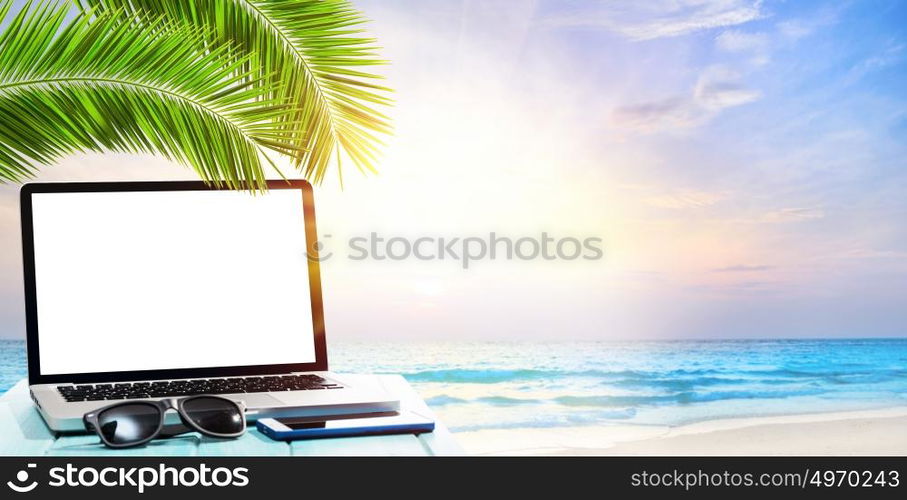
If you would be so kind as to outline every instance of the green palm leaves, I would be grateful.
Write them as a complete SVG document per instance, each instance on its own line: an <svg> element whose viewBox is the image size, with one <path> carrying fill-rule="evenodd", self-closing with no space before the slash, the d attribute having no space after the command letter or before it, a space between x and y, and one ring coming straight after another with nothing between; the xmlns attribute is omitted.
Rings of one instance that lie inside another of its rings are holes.
<svg viewBox="0 0 907 500"><path fill-rule="evenodd" d="M204 54L187 42L202 38L200 30L148 18L142 27L122 23L112 14L100 14L91 23L86 16L67 23L67 8L46 3L17 13L0 36L0 177L17 182L34 174L37 167L74 152L107 150L158 153L195 168L203 179L238 184L241 180L258 184L264 179L260 151L264 147L289 152L293 137L273 120L285 107L261 101L265 90L250 84L235 72L241 61L232 66L222 64L227 47ZM4 2L1 11L6 19L10 3Z"/></svg>
<svg viewBox="0 0 907 500"><path fill-rule="evenodd" d="M0 13L8 25L0 36L0 179L19 181L33 174L39 166L76 151L107 150L160 153L192 167L207 181L262 186L269 152L291 156L307 177L321 181L328 166L344 151L360 168L373 168L377 141L373 133L388 131L386 119L370 106L387 103L383 87L370 83L375 77L356 68L379 63L372 54L371 41L354 35L361 18L345 1L319 0L158 0L93 0L83 2L84 13L67 22L67 8L46 2L9 16L10 1L0 0Z"/></svg>
<svg viewBox="0 0 907 500"><path fill-rule="evenodd" d="M344 0L81 0L83 5L107 10L122 9L134 14L151 13L161 15L170 20L213 29L208 31L210 46L218 47L226 43L233 44L239 52L252 58L249 68L255 78L274 87L269 97L290 102L293 111L282 118L286 127L301 130L295 161L307 176L317 181L322 179L332 158L337 158L342 148L360 169L373 169L377 140L374 134L389 131L387 120L374 106L389 103L386 93L388 89L375 83L379 76L363 71L363 67L384 63L374 55L373 39L360 36L358 26L365 20Z"/></svg>

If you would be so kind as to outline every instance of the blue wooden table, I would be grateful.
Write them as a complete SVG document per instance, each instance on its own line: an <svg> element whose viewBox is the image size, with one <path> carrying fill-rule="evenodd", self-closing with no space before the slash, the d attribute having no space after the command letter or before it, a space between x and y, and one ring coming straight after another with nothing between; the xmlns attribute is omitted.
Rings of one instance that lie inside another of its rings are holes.
<svg viewBox="0 0 907 500"><path fill-rule="evenodd" d="M29 398L27 381L21 381L0 398L0 455L38 456L119 455L188 456L287 456L401 455L410 456L454 455L463 453L450 432L402 377L397 375L358 375L362 377L376 377L389 392L401 399L401 409L409 409L435 419L436 427L434 432L417 435L408 434L295 441L290 443L274 441L260 433L252 426L244 436L235 440L222 440L210 438L194 433L168 439L156 440L143 447L121 450L106 449L95 435L58 435L48 429Z"/></svg>

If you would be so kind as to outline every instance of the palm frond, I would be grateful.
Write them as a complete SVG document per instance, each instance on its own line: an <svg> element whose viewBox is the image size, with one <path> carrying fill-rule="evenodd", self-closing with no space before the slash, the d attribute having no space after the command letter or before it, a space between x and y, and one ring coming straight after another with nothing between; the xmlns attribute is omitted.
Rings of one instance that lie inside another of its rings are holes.
<svg viewBox="0 0 907 500"><path fill-rule="evenodd" d="M322 180L333 156L339 159L341 151L345 152L361 170L374 170L381 134L390 133L389 119L377 109L391 102L387 95L390 89L376 83L380 76L366 71L366 67L386 63L376 55L374 40L363 35L360 26L365 19L345 0L79 0L81 6L106 10L123 9L135 15L150 13L163 15L171 20L211 28L209 46L217 47L224 43L231 43L252 58L246 67L254 78L280 87L267 95L268 99L287 100L294 105L293 113L277 117L283 128L299 131L295 161L305 175L316 182Z"/></svg>
<svg viewBox="0 0 907 500"><path fill-rule="evenodd" d="M0 36L0 180L20 181L34 175L38 167L75 152L103 150L156 153L194 168L204 180L220 185L264 187L264 164L270 162L263 150L296 155L292 132L274 122L276 117L286 114L288 106L271 96L266 86L251 84L252 76L240 70L249 60L234 57L228 44L200 52L198 45L209 35L202 29L156 16L143 16L141 25L122 22L121 12L109 11L92 15L68 16L69 5L52 2L31 3L14 15L9 15L10 0L0 0L0 25L7 24Z"/></svg>

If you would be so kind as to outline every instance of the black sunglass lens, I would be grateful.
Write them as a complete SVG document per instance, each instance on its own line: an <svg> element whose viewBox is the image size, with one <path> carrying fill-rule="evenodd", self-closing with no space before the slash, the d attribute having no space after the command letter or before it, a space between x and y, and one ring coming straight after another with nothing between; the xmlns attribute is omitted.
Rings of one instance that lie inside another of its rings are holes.
<svg viewBox="0 0 907 500"><path fill-rule="evenodd" d="M119 445L124 445L138 442L151 437L158 428L161 421L161 412L157 407L146 404L124 404L102 411L98 416L99 432L107 442Z"/></svg>
<svg viewBox="0 0 907 500"><path fill-rule="evenodd" d="M200 428L212 433L226 435L238 434L244 430L245 422L242 412L238 406L231 401L220 398L202 396L185 400L182 405L183 411L192 422Z"/></svg>

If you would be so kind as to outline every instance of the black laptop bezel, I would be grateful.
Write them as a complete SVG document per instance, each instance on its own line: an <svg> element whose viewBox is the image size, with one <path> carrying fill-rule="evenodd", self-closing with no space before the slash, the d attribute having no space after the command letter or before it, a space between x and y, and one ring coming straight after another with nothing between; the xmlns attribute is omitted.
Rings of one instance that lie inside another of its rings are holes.
<svg viewBox="0 0 907 500"><path fill-rule="evenodd" d="M131 192L150 191L183 191L226 190L226 187L216 187L200 181L33 183L24 184L20 191L25 298L27 352L29 384L122 382L141 380L159 380L283 374L291 372L324 371L328 369L316 227L312 186L304 180L272 180L267 182L269 189L300 189L303 207L309 270L309 280L316 360L311 363L303 363L174 369L59 374L42 375L40 368L40 353L37 294L36 293L32 195L40 193Z"/></svg>

